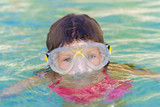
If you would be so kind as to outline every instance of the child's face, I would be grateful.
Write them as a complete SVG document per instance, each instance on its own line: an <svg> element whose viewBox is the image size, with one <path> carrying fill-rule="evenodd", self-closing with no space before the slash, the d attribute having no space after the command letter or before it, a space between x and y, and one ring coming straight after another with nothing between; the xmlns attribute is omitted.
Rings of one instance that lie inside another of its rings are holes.
<svg viewBox="0 0 160 107"><path fill-rule="evenodd" d="M91 40L87 41L82 41L84 40L76 41L77 40L73 41L73 42L69 44L66 44L63 46L68 47L73 49L72 51L70 50L63 51L59 52L58 57L58 64L60 68L60 69L65 70L71 65L73 59L74 61L74 66L72 68L67 74L79 74L77 73L81 74L86 72L90 72L94 70L91 67L87 66L87 64L84 59L84 57L88 57L86 59L92 64L95 66L99 65L100 63L101 57L99 49L96 47L92 47L85 49L83 48L85 48L85 44L87 43L91 43L95 42Z"/></svg>
<svg viewBox="0 0 160 107"><path fill-rule="evenodd" d="M62 47L57 48L51 51L49 57L49 64L52 69L56 72L61 73L59 74L77 75L82 75L82 74L91 72L97 70L95 71L99 70L105 66L108 62L109 57L109 53L108 49L105 45L101 43L97 43L91 40L86 41L82 40L76 41L75 39L72 43L68 44L66 44Z"/></svg>

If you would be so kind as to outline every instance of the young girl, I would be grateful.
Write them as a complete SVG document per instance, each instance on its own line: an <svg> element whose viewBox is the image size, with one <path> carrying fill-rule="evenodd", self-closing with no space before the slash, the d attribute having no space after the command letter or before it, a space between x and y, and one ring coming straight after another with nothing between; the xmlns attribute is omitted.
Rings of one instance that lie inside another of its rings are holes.
<svg viewBox="0 0 160 107"><path fill-rule="evenodd" d="M145 69L135 68L134 66L125 64L117 64L109 61L109 57L112 50L110 45L104 43L102 30L97 22L92 18L87 15L83 14L79 15L73 14L68 14L54 23L51 27L48 34L46 44L49 51L44 55L44 59L48 62L49 68L40 70L40 71L35 73L35 75L21 82L3 90L0 96L1 99L15 95L19 93L28 87L33 86L39 84L43 84L47 81L50 81L48 87L51 91L55 92L67 101L69 102L86 103L90 103L94 101L101 101L108 102L120 97L124 94L129 92L129 89L132 85L132 80L125 79L126 77L131 76L135 74L142 75L146 75L150 74L154 75L157 74Z"/></svg>

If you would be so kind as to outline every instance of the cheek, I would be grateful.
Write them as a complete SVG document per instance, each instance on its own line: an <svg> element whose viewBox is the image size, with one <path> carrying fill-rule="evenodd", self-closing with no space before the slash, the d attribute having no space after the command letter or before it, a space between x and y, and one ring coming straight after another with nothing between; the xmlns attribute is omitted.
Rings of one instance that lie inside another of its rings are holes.
<svg viewBox="0 0 160 107"><path fill-rule="evenodd" d="M96 66L100 64L100 57L97 57L95 58L89 62L93 63L92 64Z"/></svg>
<svg viewBox="0 0 160 107"><path fill-rule="evenodd" d="M58 61L59 68L63 70L65 70L69 67L70 63L68 62L66 62Z"/></svg>

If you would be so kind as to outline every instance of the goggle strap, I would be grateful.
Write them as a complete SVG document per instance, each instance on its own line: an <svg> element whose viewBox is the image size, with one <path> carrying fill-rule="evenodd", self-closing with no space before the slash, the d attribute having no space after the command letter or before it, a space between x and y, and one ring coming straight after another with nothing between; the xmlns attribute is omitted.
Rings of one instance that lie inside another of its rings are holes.
<svg viewBox="0 0 160 107"><path fill-rule="evenodd" d="M50 53L41 53L40 55L40 59L43 61L47 61L48 58Z"/></svg>
<svg viewBox="0 0 160 107"><path fill-rule="evenodd" d="M45 57L45 61L49 62L48 61L48 58L50 54L51 53L46 53L44 57Z"/></svg>
<svg viewBox="0 0 160 107"><path fill-rule="evenodd" d="M105 45L108 49L111 56L112 51L112 47L110 45L106 44Z"/></svg>

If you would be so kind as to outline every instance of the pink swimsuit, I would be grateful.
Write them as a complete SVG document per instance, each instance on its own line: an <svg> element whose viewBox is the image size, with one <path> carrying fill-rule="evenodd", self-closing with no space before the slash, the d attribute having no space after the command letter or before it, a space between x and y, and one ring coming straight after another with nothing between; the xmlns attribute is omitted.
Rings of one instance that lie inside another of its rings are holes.
<svg viewBox="0 0 160 107"><path fill-rule="evenodd" d="M60 78L55 84L55 82L48 86L52 91L57 93L59 95L64 99L71 102L84 103L88 103L92 101L93 99L98 98L104 97L107 96L107 98L102 100L105 102L108 102L120 97L122 97L122 95L129 92L130 91L129 89L132 85L132 80L127 80L127 82L117 81L119 80L113 79L109 76L109 75L105 73L105 70L101 71L106 75L105 79L100 82L93 85L90 85L83 88L77 89L77 90L73 88L69 88L56 85L60 82Z"/></svg>

